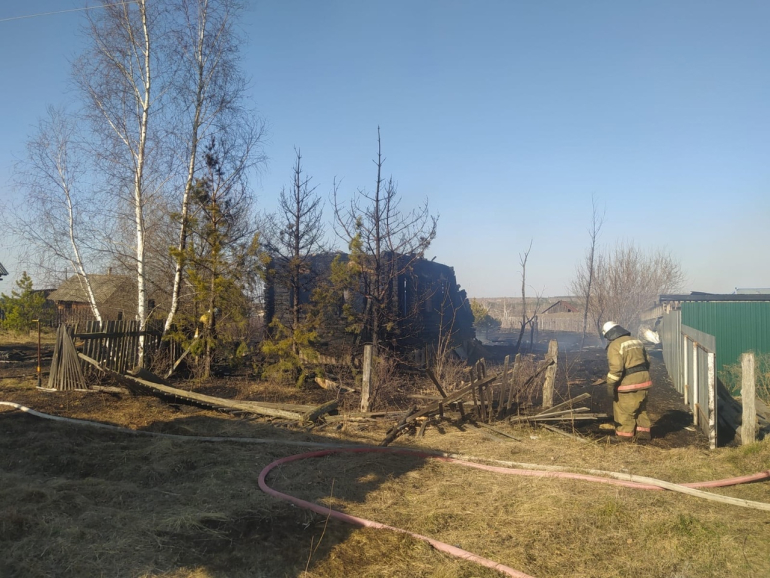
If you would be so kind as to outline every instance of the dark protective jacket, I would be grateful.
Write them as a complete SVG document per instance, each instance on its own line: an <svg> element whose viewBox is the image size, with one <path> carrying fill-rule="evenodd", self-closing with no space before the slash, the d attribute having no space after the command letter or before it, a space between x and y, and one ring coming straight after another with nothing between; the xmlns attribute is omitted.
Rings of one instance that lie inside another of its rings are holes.
<svg viewBox="0 0 770 578"><path fill-rule="evenodd" d="M619 392L635 391L649 388L652 384L649 371L649 359L645 348L640 340L632 338L629 332L620 326L615 326L607 332L605 336L610 342L607 347L607 355L609 370L607 377L607 386L615 389Z"/></svg>

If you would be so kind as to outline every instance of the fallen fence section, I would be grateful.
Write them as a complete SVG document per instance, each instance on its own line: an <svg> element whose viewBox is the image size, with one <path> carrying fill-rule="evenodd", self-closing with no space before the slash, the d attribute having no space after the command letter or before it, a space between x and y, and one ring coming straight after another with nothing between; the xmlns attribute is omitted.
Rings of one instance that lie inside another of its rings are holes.
<svg viewBox="0 0 770 578"><path fill-rule="evenodd" d="M337 407L336 401L319 406L305 405L281 404L262 402L231 400L183 390L164 384L161 379L145 371L137 372L144 377L127 374L120 374L102 366L93 359L83 354L78 354L80 358L109 375L132 392L140 394L149 394L164 398L169 397L189 403L235 414L255 414L290 420L302 423L315 420L327 413L336 411ZM150 381L147 377L152 378L158 381Z"/></svg>

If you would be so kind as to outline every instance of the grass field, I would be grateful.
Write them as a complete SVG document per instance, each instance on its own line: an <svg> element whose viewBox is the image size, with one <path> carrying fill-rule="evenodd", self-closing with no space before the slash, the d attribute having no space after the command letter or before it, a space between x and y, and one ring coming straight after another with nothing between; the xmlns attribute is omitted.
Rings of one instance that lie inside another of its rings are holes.
<svg viewBox="0 0 770 578"><path fill-rule="evenodd" d="M384 531L357 529L269 497L257 488L257 474L272 460L304 450L280 444L285 439L338 443L376 443L385 435L383 429L361 423L312 433L276 428L261 420L248 421L190 407L167 404L155 398L89 393L46 393L35 390L33 380L0 381L0 400L20 402L43 411L138 429L190 435L222 435L276 440L268 445L182 441L129 435L39 419L0 406L0 575L10 577L80 577L84 576L209 578L232 577L448 577L498 576L497 572L445 556L418 540ZM503 476L409 456L364 454L332 456L282 465L269 479L274 488L350 513L425 534L538 577L753 577L770 575L770 514L667 492L649 492L576 481ZM460 429L447 424L427 431L425 438L402 437L398 444L466 454L491 459L628 472L678 482L716 479L770 469L770 440L740 448L707 451L699 447L666 448L579 442L542 430L520 427L507 429L523 441L504 440L467 424ZM770 483L766 482L712 491L770 503Z"/></svg>

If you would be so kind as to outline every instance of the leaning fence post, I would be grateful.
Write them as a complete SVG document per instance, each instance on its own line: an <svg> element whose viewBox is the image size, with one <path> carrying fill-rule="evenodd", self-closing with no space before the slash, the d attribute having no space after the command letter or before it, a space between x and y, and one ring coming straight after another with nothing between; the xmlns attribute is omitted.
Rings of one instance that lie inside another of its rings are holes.
<svg viewBox="0 0 770 578"><path fill-rule="evenodd" d="M372 374L372 345L367 343L364 347L363 371L362 380L361 411L367 413L370 409L371 376Z"/></svg>
<svg viewBox="0 0 770 578"><path fill-rule="evenodd" d="M741 388L742 410L741 441L742 445L752 443L756 440L755 433L757 423L755 402L756 398L755 379L755 360L754 353L743 353L741 357L741 365L742 371Z"/></svg>

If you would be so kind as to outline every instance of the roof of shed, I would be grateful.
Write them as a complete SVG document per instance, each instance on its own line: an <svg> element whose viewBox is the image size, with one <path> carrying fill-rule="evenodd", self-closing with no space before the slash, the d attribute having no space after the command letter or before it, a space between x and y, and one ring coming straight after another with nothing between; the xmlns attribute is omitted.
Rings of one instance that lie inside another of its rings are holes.
<svg viewBox="0 0 770 578"><path fill-rule="evenodd" d="M134 282L131 277L120 275L88 275L94 294L97 303L104 303L110 300L118 291L125 290L127 286L132 287ZM59 288L48 296L48 300L57 301L77 302L88 303L88 298L84 283L79 276L73 276L63 282Z"/></svg>

